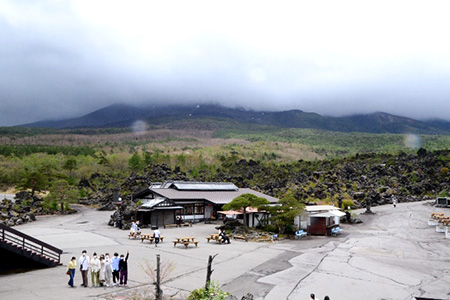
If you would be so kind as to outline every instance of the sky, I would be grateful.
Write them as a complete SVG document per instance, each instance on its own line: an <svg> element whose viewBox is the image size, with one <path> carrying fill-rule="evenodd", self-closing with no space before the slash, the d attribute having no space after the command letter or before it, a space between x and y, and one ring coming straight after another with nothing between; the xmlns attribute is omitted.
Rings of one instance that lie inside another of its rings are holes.
<svg viewBox="0 0 450 300"><path fill-rule="evenodd" d="M216 103L231 107L273 111L296 109L332 116L381 112L419 119L439 118L450 121L450 39L448 35L450 24L448 1L263 1L195 1L33 0L1 0L0 8L0 126L10 126L50 119L61 119L81 116L115 103Z"/></svg>

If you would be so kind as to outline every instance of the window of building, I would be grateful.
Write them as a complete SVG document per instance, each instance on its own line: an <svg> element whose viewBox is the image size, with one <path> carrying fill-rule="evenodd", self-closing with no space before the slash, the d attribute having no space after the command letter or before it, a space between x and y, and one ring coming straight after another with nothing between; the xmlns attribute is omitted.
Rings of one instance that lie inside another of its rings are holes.
<svg viewBox="0 0 450 300"><path fill-rule="evenodd" d="M187 215L192 215L193 213L193 205L184 205L185 211L184 213Z"/></svg>
<svg viewBox="0 0 450 300"><path fill-rule="evenodd" d="M204 205L202 204L195 204L195 214L204 214Z"/></svg>

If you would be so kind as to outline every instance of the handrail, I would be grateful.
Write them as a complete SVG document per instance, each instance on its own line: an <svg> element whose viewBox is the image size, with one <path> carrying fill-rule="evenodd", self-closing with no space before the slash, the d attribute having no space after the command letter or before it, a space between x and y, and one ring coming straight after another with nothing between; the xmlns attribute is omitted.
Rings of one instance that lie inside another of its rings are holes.
<svg viewBox="0 0 450 300"><path fill-rule="evenodd" d="M56 253L55 257L60 263L60 256L64 251L37 239L19 231L9 227L3 224L0 224L0 230L1 232L0 237L0 241L4 241L9 240L15 244L20 246L24 249L29 249L34 251L38 248L40 253L44 256L44 252L52 257L54 253ZM36 245L30 244L30 242L36 244L41 247L37 247ZM11 237L8 240L7 237Z"/></svg>

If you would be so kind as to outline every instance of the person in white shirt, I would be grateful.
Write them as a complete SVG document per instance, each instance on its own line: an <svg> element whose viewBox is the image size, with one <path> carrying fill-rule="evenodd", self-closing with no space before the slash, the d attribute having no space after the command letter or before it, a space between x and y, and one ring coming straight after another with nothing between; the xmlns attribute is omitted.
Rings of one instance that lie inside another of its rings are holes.
<svg viewBox="0 0 450 300"><path fill-rule="evenodd" d="M90 259L88 255L87 257L87 251L85 250L83 250L79 260L80 269L82 277L82 282L84 282L80 285L86 287L88 286L88 277L89 265Z"/></svg>
<svg viewBox="0 0 450 300"><path fill-rule="evenodd" d="M157 243L158 244L160 240L160 236L161 234L158 228L159 227L156 227L153 233L153 236L155 240L155 247L157 247Z"/></svg>
<svg viewBox="0 0 450 300"><path fill-rule="evenodd" d="M94 252L89 264L89 265L91 272L91 276L92 286L95 287L100 285L99 278L99 273L101 265L100 261L98 258L96 253Z"/></svg>
<svg viewBox="0 0 450 300"><path fill-rule="evenodd" d="M131 224L130 230L130 234L133 235L136 233L136 223L133 221Z"/></svg>
<svg viewBox="0 0 450 300"><path fill-rule="evenodd" d="M109 255L109 253L106 253L105 256L105 271L104 269L105 275L105 284L107 287L111 285L112 271L112 260Z"/></svg>

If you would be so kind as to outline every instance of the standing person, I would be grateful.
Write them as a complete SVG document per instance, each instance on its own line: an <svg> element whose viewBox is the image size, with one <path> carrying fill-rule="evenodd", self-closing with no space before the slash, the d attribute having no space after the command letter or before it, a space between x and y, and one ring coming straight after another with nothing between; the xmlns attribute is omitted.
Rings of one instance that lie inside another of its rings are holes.
<svg viewBox="0 0 450 300"><path fill-rule="evenodd" d="M94 287L99 286L99 275L100 265L100 261L98 258L96 253L94 251L93 256L90 261L91 279L93 288Z"/></svg>
<svg viewBox="0 0 450 300"><path fill-rule="evenodd" d="M105 282L105 265L106 267L105 260L105 256L102 254L101 254L99 259L100 263L99 278L99 280L100 286L104 286Z"/></svg>
<svg viewBox="0 0 450 300"><path fill-rule="evenodd" d="M122 285L122 283L125 287L127 285L128 273L128 262L129 252L128 250L125 259L123 254L120 255L119 269L120 271L120 285Z"/></svg>
<svg viewBox="0 0 450 300"><path fill-rule="evenodd" d="M69 280L68 285L72 287L72 288L76 287L74 285L74 280L76 265L76 257L72 257L70 263L69 261L67 271L70 277Z"/></svg>
<svg viewBox="0 0 450 300"><path fill-rule="evenodd" d="M116 222L117 222L117 227L120 229L122 229L122 224L123 226L122 222L122 218L120 214L119 215Z"/></svg>
<svg viewBox="0 0 450 300"><path fill-rule="evenodd" d="M395 209L396 206L398 201L395 195L392 195L392 202Z"/></svg>
<svg viewBox="0 0 450 300"><path fill-rule="evenodd" d="M113 286L117 285L119 280L119 267L120 259L117 252L115 252L112 261L112 270L113 282Z"/></svg>
<svg viewBox="0 0 450 300"><path fill-rule="evenodd" d="M155 227L153 234L153 236L155 240L155 247L157 247L158 242L159 244L161 234L158 228L159 227Z"/></svg>
<svg viewBox="0 0 450 300"><path fill-rule="evenodd" d="M82 277L82 282L84 282L80 285L86 287L88 286L88 279L89 263L90 259L88 255L87 257L87 251L85 250L82 251L82 255L79 259L79 260L80 269Z"/></svg>
<svg viewBox="0 0 450 300"><path fill-rule="evenodd" d="M106 253L105 256L105 284L107 287L111 286L112 270L112 260L109 255L109 253Z"/></svg>

